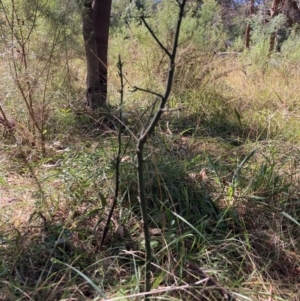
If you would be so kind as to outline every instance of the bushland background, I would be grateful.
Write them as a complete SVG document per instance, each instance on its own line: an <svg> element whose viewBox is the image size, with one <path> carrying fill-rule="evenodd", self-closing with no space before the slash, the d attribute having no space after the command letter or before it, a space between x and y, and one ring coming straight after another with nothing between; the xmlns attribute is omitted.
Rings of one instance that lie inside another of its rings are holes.
<svg viewBox="0 0 300 301"><path fill-rule="evenodd" d="M111 15L109 50L108 102L110 108L96 113L85 106L86 68L80 11L76 1L35 0L2 0L0 7L1 42L0 121L0 300L139 300L143 298L145 248L139 202L137 198L136 153L136 138L149 121L157 102L155 95L134 90L135 86L159 92L164 89L168 68L166 56L153 39L139 18L142 13L166 47L171 48L177 14L176 0L136 1L114 0ZM144 176L153 253L152 278L153 300L225 300L224 291L230 292L237 300L300 300L300 230L299 171L300 113L299 98L300 47L299 25L296 21L291 23L285 14L270 15L271 1L205 1L188 1L180 35L174 83L167 109L145 148L145 171ZM118 134L121 130L122 144L118 201L103 248L98 250L108 212L114 197L115 181L115 160L119 144ZM123 63L124 97L120 106L120 79L117 66L120 54ZM123 113L122 128L116 116L121 109ZM251 28L248 46L245 35L247 26ZM271 48L270 43L275 35L275 46Z"/></svg>

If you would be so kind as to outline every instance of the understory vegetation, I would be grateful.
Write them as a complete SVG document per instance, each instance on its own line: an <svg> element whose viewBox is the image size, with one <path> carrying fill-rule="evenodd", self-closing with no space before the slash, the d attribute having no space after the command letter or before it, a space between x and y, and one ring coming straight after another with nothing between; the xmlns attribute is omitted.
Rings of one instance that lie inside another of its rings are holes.
<svg viewBox="0 0 300 301"><path fill-rule="evenodd" d="M39 8L28 1L0 1L0 24L3 34L0 43L0 138L0 300L32 300L37 301L68 300L144 300L145 245L138 193L136 162L136 144L138 135L148 124L158 105L157 94L164 90L168 72L167 58L138 17L142 8L115 1L112 13L109 61L109 108L97 111L87 110L85 99L85 60L80 17L75 1L39 1ZM229 27L222 20L222 10L214 0L206 0L201 10L195 10L198 2L189 1L183 22L176 62L176 70L172 92L159 124L144 148L144 184L147 201L153 258L151 271L152 289L150 300L211 300L300 301L300 104L299 75L300 71L299 36L297 27L290 28L290 35L281 46L281 51L269 53L269 32L259 27L259 17L253 19L252 45L250 49L243 48L244 19L233 18ZM149 24L167 48L171 48L176 22L176 1L167 0L154 2L144 1ZM119 180L119 191L107 238L100 247L104 227L115 196L115 183ZM120 145L119 132L121 132L120 175L116 181L116 159ZM120 64L118 69L119 54L121 58L125 92L121 102ZM146 89L156 93L144 93Z"/></svg>

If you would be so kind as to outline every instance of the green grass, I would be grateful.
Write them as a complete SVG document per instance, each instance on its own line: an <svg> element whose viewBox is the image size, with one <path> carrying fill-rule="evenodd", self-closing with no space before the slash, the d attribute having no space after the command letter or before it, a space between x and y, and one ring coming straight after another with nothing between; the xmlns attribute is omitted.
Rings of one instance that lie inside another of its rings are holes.
<svg viewBox="0 0 300 301"><path fill-rule="evenodd" d="M212 106L211 111L199 116L194 112L197 108L194 102L192 111L184 110L165 117L146 149L147 154L145 180L148 200L154 257L153 268L154 294L162 300L194 300L202 296L208 300L220 300L221 296L216 287L205 286L200 282L205 278L203 271L235 295L238 300L299 300L296 285L298 277L297 263L299 259L299 227L295 221L299 220L299 210L297 194L298 181L297 177L299 152L294 143L277 139L247 137L245 128L239 128L234 111L228 110L227 117L236 122L236 128L222 121L223 115ZM139 205L136 198L137 190L134 160L134 147L132 138L124 136L124 141L129 143L121 167L121 188L118 206L114 216L109 236L102 252L97 251L108 208L113 194L114 170L112 163L116 149L116 136L112 134L104 138L75 127L71 139L65 141L62 150L50 148L46 158L24 163L23 159L15 157L12 146L6 145L7 158L3 162L3 181L1 225L1 288L6 300L61 300L72 297L77 300L95 299L100 300L103 293L108 298L133 299L142 294L144 246ZM214 94L204 96L202 103L198 102L200 113L208 97L216 99ZM39 190L31 174L32 169L41 186L43 195ZM239 168L240 163L248 156L248 160ZM10 202L8 195L17 199ZM249 155L254 148L256 153ZM237 176L233 183L234 172Z"/></svg>
<svg viewBox="0 0 300 301"><path fill-rule="evenodd" d="M261 300L265 301L300 300L299 289L300 268L299 222L300 216L299 189L300 141L298 72L299 62L274 56L262 66L256 64L256 53L225 57L205 54L186 43L179 49L178 66L173 92L166 112L145 148L145 187L148 205L153 251L153 300L223 300L219 288L224 288L238 300ZM45 73L38 80L34 94L34 104L46 111L35 111L38 122L44 122L46 156L40 153L38 137L31 127L24 102L10 77L12 58L0 61L0 69L5 75L0 85L0 91L7 96L1 105L9 120L15 122L16 128L13 135L1 126L0 161L0 300L141 300L143 296L145 250L142 223L137 195L135 139L148 121L154 99L151 95L130 91L134 85L161 91L165 78L164 58L157 59L156 47L143 34L140 39L146 39L147 44L139 46L139 39L123 40L122 36L115 35L110 42L112 46L110 72L110 105L117 107L119 100L119 84L114 63L122 44L124 67L127 83L123 108L125 115L122 131L123 147L120 174L120 190L117 207L114 213L108 237L102 250L98 250L109 209L114 196L115 174L114 161L117 150L117 123L114 112L93 113L86 109L83 98L84 83L84 62L82 53L74 51L68 55L69 75L77 79L65 84L66 71L59 62L66 62L66 57L58 55L62 42L57 49L57 65L50 65L51 80L47 81ZM33 78L42 66L40 56L32 57L30 71ZM206 280L208 274L218 285ZM20 77L24 76L24 70L20 67ZM38 51L33 44L32 53Z"/></svg>

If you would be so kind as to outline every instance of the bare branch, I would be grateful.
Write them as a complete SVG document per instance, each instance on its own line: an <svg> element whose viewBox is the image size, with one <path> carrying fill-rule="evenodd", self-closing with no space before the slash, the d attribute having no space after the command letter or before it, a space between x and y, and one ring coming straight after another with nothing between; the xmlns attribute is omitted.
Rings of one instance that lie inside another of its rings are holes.
<svg viewBox="0 0 300 301"><path fill-rule="evenodd" d="M171 54L167 49L159 40L157 36L149 25L145 19L145 16L142 16L140 17L142 21L148 30L151 35L158 44L163 51L164 51L170 58Z"/></svg>
<svg viewBox="0 0 300 301"><path fill-rule="evenodd" d="M152 91L148 89L138 88L140 87L133 86L133 88L132 92L139 91L140 91L154 95L160 98L161 100L163 97L164 96L156 92Z"/></svg>
<svg viewBox="0 0 300 301"><path fill-rule="evenodd" d="M169 109L170 108L165 108L161 110L164 112L170 112L179 111L185 108L185 106L181 106L181 107Z"/></svg>

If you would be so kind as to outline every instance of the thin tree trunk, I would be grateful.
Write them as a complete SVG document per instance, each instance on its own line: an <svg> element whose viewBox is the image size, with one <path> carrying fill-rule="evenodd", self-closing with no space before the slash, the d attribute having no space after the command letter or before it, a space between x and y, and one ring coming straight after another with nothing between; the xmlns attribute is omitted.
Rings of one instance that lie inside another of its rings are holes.
<svg viewBox="0 0 300 301"><path fill-rule="evenodd" d="M248 23L246 27L245 38L245 46L248 50L250 48L251 36L251 25ZM250 16L252 16L254 12L254 0L250 0L249 7L249 12Z"/></svg>
<svg viewBox="0 0 300 301"><path fill-rule="evenodd" d="M272 32L270 38L269 50L269 54L271 54L273 51L275 47L276 33L274 32Z"/></svg>
<svg viewBox="0 0 300 301"><path fill-rule="evenodd" d="M251 25L248 23L246 27L245 38L245 46L248 50L250 48L251 32Z"/></svg>

